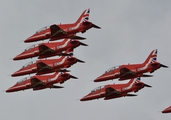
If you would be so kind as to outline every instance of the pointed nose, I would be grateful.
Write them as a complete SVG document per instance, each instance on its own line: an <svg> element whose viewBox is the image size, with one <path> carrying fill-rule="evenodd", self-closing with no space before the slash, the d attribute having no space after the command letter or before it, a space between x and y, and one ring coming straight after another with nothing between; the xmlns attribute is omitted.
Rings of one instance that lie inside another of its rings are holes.
<svg viewBox="0 0 171 120"><path fill-rule="evenodd" d="M94 81L94 82L98 82L105 81L104 77L102 76L97 77Z"/></svg>
<svg viewBox="0 0 171 120"><path fill-rule="evenodd" d="M85 95L84 97L79 100L82 101L87 101L88 100Z"/></svg>
<svg viewBox="0 0 171 120"><path fill-rule="evenodd" d="M30 37L23 41L26 43L33 42L37 40L35 37L32 36Z"/></svg>
<svg viewBox="0 0 171 120"><path fill-rule="evenodd" d="M19 56L21 55L17 55L17 56L12 59L14 60L18 60L23 59Z"/></svg>
<svg viewBox="0 0 171 120"><path fill-rule="evenodd" d="M11 92L13 92L9 89L6 90L7 93Z"/></svg>
<svg viewBox="0 0 171 120"><path fill-rule="evenodd" d="M11 87L5 91L8 92L6 93L13 92L13 88Z"/></svg>
<svg viewBox="0 0 171 120"><path fill-rule="evenodd" d="M18 72L14 72L11 76L14 77L19 76L19 73Z"/></svg>
<svg viewBox="0 0 171 120"><path fill-rule="evenodd" d="M163 110L162 113L169 113L169 111L165 110Z"/></svg>
<svg viewBox="0 0 171 120"><path fill-rule="evenodd" d="M19 60L17 56L12 59L14 60Z"/></svg>
<svg viewBox="0 0 171 120"><path fill-rule="evenodd" d="M24 41L25 43L34 42L41 40L47 39L47 37L43 35L39 35L35 34L29 37Z"/></svg>

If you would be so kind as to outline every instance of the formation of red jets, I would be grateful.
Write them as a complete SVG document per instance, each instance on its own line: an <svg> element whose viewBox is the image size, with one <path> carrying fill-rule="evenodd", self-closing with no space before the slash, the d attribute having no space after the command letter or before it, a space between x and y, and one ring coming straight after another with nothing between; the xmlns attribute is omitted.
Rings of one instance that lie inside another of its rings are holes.
<svg viewBox="0 0 171 120"><path fill-rule="evenodd" d="M13 60L21 60L36 57L39 59L36 61L32 61L23 66L18 70L11 75L12 77L21 76L29 74L29 75L34 73L35 75L28 77L24 78L8 89L7 88L6 92L14 92L28 89L39 90L47 88L64 88L62 87L54 84L60 83L61 85L62 83L71 78L76 79L78 78L68 73L66 73L70 71L66 69L79 62L83 63L85 62L73 56L73 50L79 46L89 46L85 43L78 41L86 38L75 35L80 32L85 33L88 29L93 28L101 29L100 28L100 27L96 25L89 21L89 19L90 9L86 9L81 15L75 23L67 24L54 24L50 26L47 26L39 30L34 34L27 38L24 42L26 43L39 41L49 39L49 41L45 43L40 43L36 45L33 45L24 50L24 51L13 58ZM48 58L50 57L55 57L53 58ZM57 40L59 41L54 41Z"/></svg>
<svg viewBox="0 0 171 120"><path fill-rule="evenodd" d="M25 75L30 74L36 74L30 77L26 77L19 81L13 86L6 90L6 92L14 92L28 89L39 90L50 88L62 88L64 87L54 84L62 84L71 78L78 79L78 78L68 73L67 67L68 68L78 62L84 63L85 62L73 56L73 50L79 46L89 46L85 43L78 41L86 38L75 35L80 32L84 33L91 28L95 28L100 29L100 27L96 25L89 21L90 9L86 9L81 15L75 23L67 24L54 24L50 26L47 26L39 30L34 34L27 38L24 42L26 43L39 41L49 39L49 41L45 43L40 43L36 45L32 45L19 54L12 59L15 60L21 60L30 58L37 57L38 61L33 61L23 66L18 70L11 75L12 77ZM168 68L168 66L162 64L156 61L157 59L157 49L152 51L144 62L139 64L126 64L112 67L104 73L95 79L94 82L100 82L109 80L118 79L119 81L131 79L127 83L123 84L110 84L98 87L94 89L88 94L79 100L82 101L87 101L95 99L103 98L106 100L128 96L138 96L135 94L130 93L133 92L137 92L145 87L152 87L140 81L140 77L152 77L152 75L144 73L152 73L161 67ZM162 111L162 113L167 113L171 112L171 106ZM50 57L56 57L54 58L48 58Z"/></svg>

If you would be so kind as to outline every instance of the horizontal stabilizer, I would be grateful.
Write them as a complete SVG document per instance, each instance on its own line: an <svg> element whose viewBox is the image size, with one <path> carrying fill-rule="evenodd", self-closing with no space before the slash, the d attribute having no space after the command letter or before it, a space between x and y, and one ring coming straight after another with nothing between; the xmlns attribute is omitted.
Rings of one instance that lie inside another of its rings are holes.
<svg viewBox="0 0 171 120"><path fill-rule="evenodd" d="M77 59L77 62L85 63L86 62L79 59Z"/></svg>
<svg viewBox="0 0 171 120"><path fill-rule="evenodd" d="M62 86L58 86L54 85L50 88L57 88L55 89L61 88L65 88Z"/></svg>
<svg viewBox="0 0 171 120"><path fill-rule="evenodd" d="M78 43L83 46L89 46L87 44L80 42Z"/></svg>
<svg viewBox="0 0 171 120"><path fill-rule="evenodd" d="M73 36L69 38L71 39L75 39L82 40L86 39L86 38L78 36Z"/></svg>
<svg viewBox="0 0 171 120"><path fill-rule="evenodd" d="M77 79L78 79L78 78L72 75L70 75L70 78Z"/></svg>
<svg viewBox="0 0 171 120"><path fill-rule="evenodd" d="M161 64L160 65L161 67L168 68L168 66Z"/></svg>
<svg viewBox="0 0 171 120"><path fill-rule="evenodd" d="M62 69L58 70L58 72L70 72L70 70L65 69Z"/></svg>
<svg viewBox="0 0 171 120"><path fill-rule="evenodd" d="M138 96L135 94L128 94L125 96L133 97L134 96Z"/></svg>
<svg viewBox="0 0 171 120"><path fill-rule="evenodd" d="M79 45L85 46L89 46L87 44L80 42L79 43ZM78 42L78 41L74 41L74 40L69 43L73 44L77 44Z"/></svg>
<svg viewBox="0 0 171 120"><path fill-rule="evenodd" d="M153 75L151 75L143 74L142 77L153 77Z"/></svg>
<svg viewBox="0 0 171 120"><path fill-rule="evenodd" d="M60 56L72 56L74 54L72 53L61 53Z"/></svg>
<svg viewBox="0 0 171 120"><path fill-rule="evenodd" d="M99 29L100 29L102 28L92 23L92 27Z"/></svg>
<svg viewBox="0 0 171 120"><path fill-rule="evenodd" d="M147 87L153 87L149 85L144 83L144 86Z"/></svg>

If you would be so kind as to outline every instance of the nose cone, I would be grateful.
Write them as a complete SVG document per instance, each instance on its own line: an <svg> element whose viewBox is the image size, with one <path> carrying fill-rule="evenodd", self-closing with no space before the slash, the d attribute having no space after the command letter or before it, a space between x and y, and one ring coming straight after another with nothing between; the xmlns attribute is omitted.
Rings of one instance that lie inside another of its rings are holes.
<svg viewBox="0 0 171 120"><path fill-rule="evenodd" d="M14 60L19 60L18 56L17 56L12 59Z"/></svg>
<svg viewBox="0 0 171 120"><path fill-rule="evenodd" d="M89 100L87 96L84 96L84 97L79 100L82 101L86 101L90 100L90 98Z"/></svg>
<svg viewBox="0 0 171 120"><path fill-rule="evenodd" d="M104 81L109 79L103 75L102 75L98 77L93 81L95 82L99 82Z"/></svg>
<svg viewBox="0 0 171 120"><path fill-rule="evenodd" d="M24 59L19 55L21 54L17 55L17 56L12 59L14 60L19 60Z"/></svg>
<svg viewBox="0 0 171 120"><path fill-rule="evenodd" d="M94 82L98 82L102 81L100 77L97 77L94 81Z"/></svg>
<svg viewBox="0 0 171 120"><path fill-rule="evenodd" d="M25 43L34 42L42 40L47 39L49 38L49 34L47 35L41 34L37 34L37 33L33 35L28 38L24 41Z"/></svg>
<svg viewBox="0 0 171 120"><path fill-rule="evenodd" d="M21 75L17 72L19 71L14 72L11 76L14 77Z"/></svg>
<svg viewBox="0 0 171 120"><path fill-rule="evenodd" d="M105 73L95 79L94 82L99 82L103 81L112 80L120 77L121 76L111 73Z"/></svg>
<svg viewBox="0 0 171 120"><path fill-rule="evenodd" d="M32 35L34 36L31 36L24 41L26 43L37 41L38 41L39 37L36 37L36 35Z"/></svg>
<svg viewBox="0 0 171 120"><path fill-rule="evenodd" d="M171 113L171 106L167 108L162 111L162 113Z"/></svg>
<svg viewBox="0 0 171 120"><path fill-rule="evenodd" d="M162 113L170 113L171 111L165 110L163 110Z"/></svg>
<svg viewBox="0 0 171 120"><path fill-rule="evenodd" d="M6 90L7 93L12 92L12 90L10 88Z"/></svg>
<svg viewBox="0 0 171 120"><path fill-rule="evenodd" d="M12 92L16 91L15 90L13 87L15 86L13 86L6 90L7 93Z"/></svg>

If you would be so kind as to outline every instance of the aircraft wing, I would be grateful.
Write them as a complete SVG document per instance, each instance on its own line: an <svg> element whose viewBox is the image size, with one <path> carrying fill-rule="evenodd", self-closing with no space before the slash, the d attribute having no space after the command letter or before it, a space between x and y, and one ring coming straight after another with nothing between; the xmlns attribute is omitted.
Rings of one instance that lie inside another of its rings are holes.
<svg viewBox="0 0 171 120"><path fill-rule="evenodd" d="M66 32L58 26L55 24L50 26L51 37L54 37L64 35L68 33Z"/></svg>
<svg viewBox="0 0 171 120"><path fill-rule="evenodd" d="M38 62L40 63L37 63L37 72L41 72L41 71L46 70L49 69L47 70L52 69L51 67L46 64L42 62Z"/></svg>
<svg viewBox="0 0 171 120"><path fill-rule="evenodd" d="M74 35L69 38L71 39L75 39L82 40L86 39L86 38Z"/></svg>
<svg viewBox="0 0 171 120"><path fill-rule="evenodd" d="M31 78L31 86L32 88L46 85L46 83L42 81L35 77L33 78Z"/></svg>
<svg viewBox="0 0 171 120"><path fill-rule="evenodd" d="M109 87L105 89L106 95L106 97L108 97L120 94L120 92L110 87Z"/></svg>
<svg viewBox="0 0 171 120"><path fill-rule="evenodd" d="M50 53L53 53L54 51L54 50L50 48L46 45L43 44L38 47L39 49L39 54L42 55Z"/></svg>
<svg viewBox="0 0 171 120"><path fill-rule="evenodd" d="M127 76L135 74L135 72L134 72L129 69L125 67L126 68L121 68L120 71L120 76L121 78Z"/></svg>

